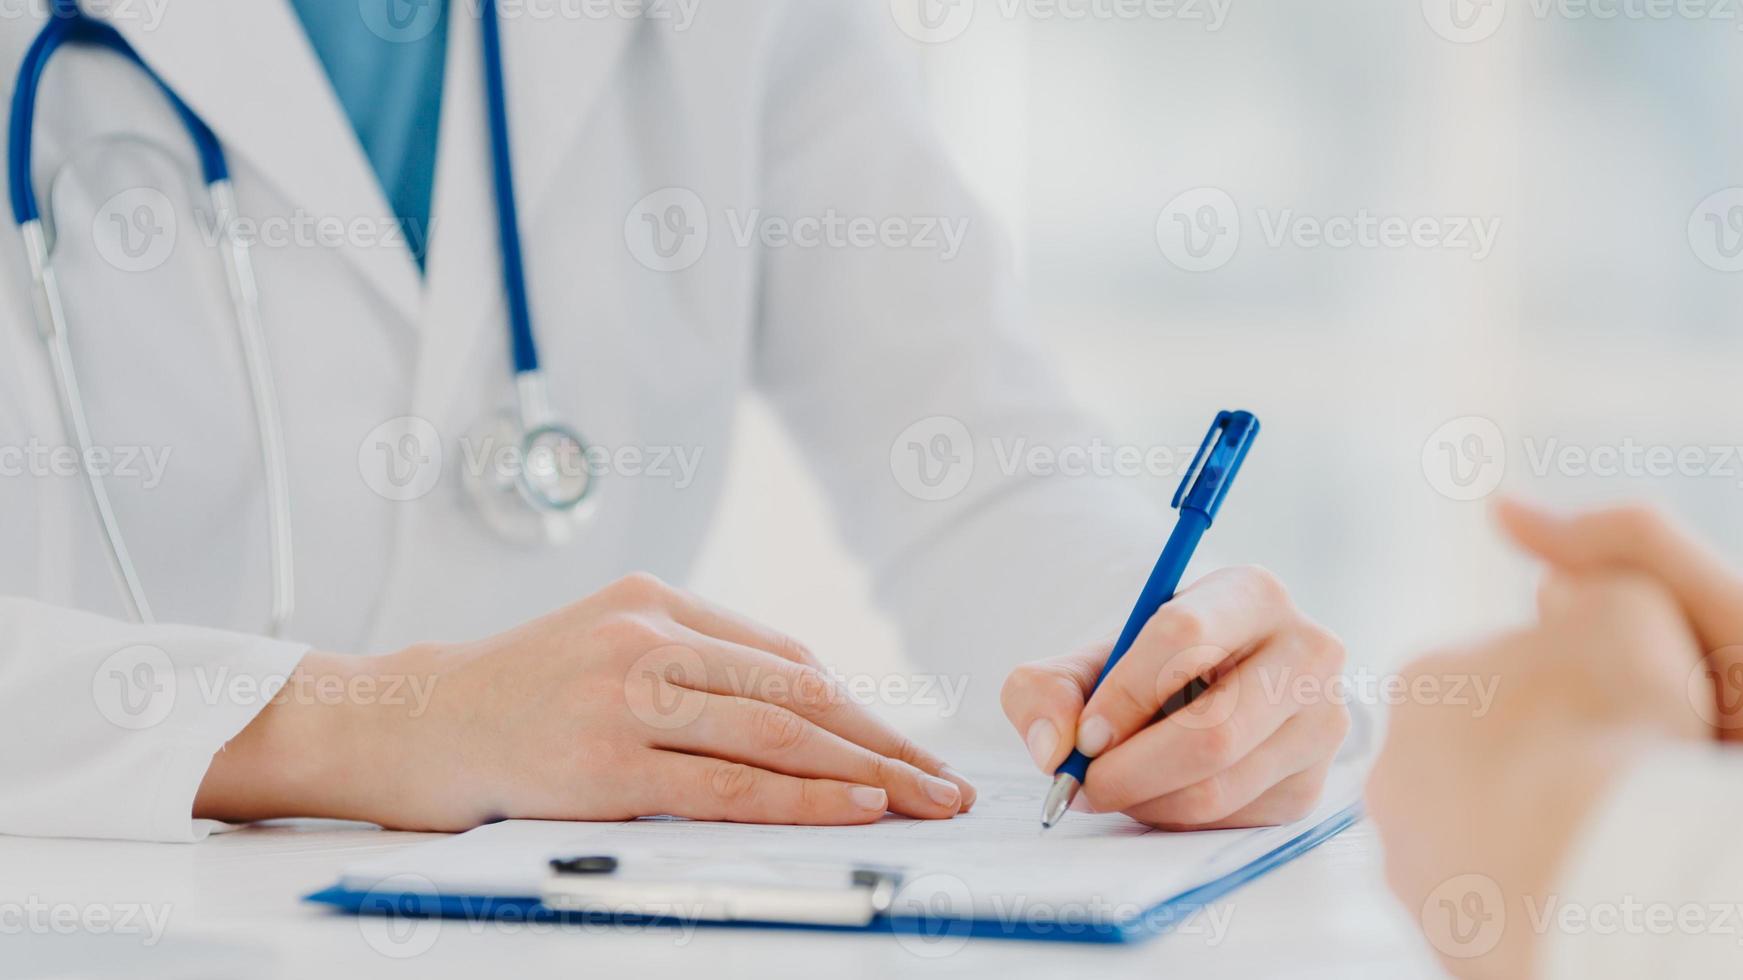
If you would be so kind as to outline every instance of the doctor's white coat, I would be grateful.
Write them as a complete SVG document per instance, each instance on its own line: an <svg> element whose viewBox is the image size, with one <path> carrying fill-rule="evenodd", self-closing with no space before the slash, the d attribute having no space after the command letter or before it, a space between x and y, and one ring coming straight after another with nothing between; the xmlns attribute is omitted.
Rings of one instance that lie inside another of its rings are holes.
<svg viewBox="0 0 1743 980"><path fill-rule="evenodd" d="M310 647L360 654L487 635L566 604L635 569L682 584L718 501L738 398L752 388L770 400L826 488L840 533L867 565L914 658L972 676L971 699L992 701L1010 664L1062 652L1117 624L1165 529L1160 507L1114 481L1045 479L1000 473L989 439L1082 445L1085 429L1044 360L1014 326L1005 249L928 131L902 37L886 3L863 0L744 0L694 7L694 19L580 12L590 5L505 5L507 86L533 311L558 409L612 455L597 517L564 546L539 551L502 542L471 514L459 474L478 460L457 441L483 412L507 405L509 371L474 4L453 4L427 280L397 237L381 190L289 5L275 0L133 0L106 15L225 143L254 255L288 439L299 606L284 641L262 638L269 586L265 502L245 384L224 298L222 268L192 207L191 148L159 93L117 56L74 49L55 60L42 85L32 173L53 223L75 354L121 522L162 626L128 622L78 470L71 469L17 236L0 237L0 832L178 841L204 836L190 803L209 761ZM0 23L0 61L9 80L41 21ZM701 461L690 483L651 464L681 452ZM948 255L945 226L967 230Z"/></svg>

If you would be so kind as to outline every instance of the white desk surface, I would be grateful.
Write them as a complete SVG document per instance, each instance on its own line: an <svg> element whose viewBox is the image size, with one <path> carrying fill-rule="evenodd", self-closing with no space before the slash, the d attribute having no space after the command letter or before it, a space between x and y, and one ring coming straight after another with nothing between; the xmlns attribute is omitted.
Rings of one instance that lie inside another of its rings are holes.
<svg viewBox="0 0 1743 980"><path fill-rule="evenodd" d="M1196 935L1169 935L1135 947L975 940L944 956L927 956L890 936L751 929L645 930L443 922L432 936L383 936L386 919L354 919L299 902L299 896L329 885L348 863L426 838L353 825L306 822L249 828L193 846L0 838L0 976L110 976L344 978L486 978L518 976L827 978L911 976L1086 977L1225 977L1400 978L1441 976L1408 916L1393 903L1383 886L1376 835L1366 822L1224 899L1227 929L1218 942L1207 928ZM56 910L148 904L167 925L155 946L142 934L101 934L53 926ZM24 921L30 907L44 926Z"/></svg>

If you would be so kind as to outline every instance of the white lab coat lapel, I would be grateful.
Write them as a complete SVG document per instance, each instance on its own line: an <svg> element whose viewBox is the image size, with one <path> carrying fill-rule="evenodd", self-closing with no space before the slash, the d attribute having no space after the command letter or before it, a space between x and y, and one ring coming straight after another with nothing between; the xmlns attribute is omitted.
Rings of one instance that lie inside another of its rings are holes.
<svg viewBox="0 0 1743 980"><path fill-rule="evenodd" d="M428 292L414 413L429 418L439 417L467 363L482 350L480 331L488 330L507 365L506 309L484 101L481 40L476 4L461 0L452 7L428 275ZM641 20L622 16L537 18L506 17L502 29L509 123L517 201L528 253L541 247L532 232L542 196L557 191L564 180L586 180L586 174L559 174L563 159L587 121ZM529 283L536 312L539 284ZM502 374L502 391L508 391L509 376ZM535 330L551 328L535 320Z"/></svg>
<svg viewBox="0 0 1743 980"><path fill-rule="evenodd" d="M280 0L176 0L163 6L161 24L122 16L111 21L147 62L210 125L224 145L247 212L248 191L239 185L251 177L264 177L294 210L313 218L368 219L376 227L388 228L393 212L291 4ZM416 321L422 287L410 251L395 236L388 241L348 240L336 247L361 275L409 324Z"/></svg>

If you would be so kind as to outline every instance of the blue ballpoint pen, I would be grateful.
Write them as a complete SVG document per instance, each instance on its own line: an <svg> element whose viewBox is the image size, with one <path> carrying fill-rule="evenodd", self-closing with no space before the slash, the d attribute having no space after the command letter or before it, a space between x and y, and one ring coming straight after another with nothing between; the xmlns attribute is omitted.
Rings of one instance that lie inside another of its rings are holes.
<svg viewBox="0 0 1743 980"><path fill-rule="evenodd" d="M1219 412L1171 503L1179 512L1178 520L1095 685L1098 689L1127 652L1150 619L1173 598L1200 539L1210 527L1261 426L1258 419L1247 411ZM1043 804L1042 829L1050 829L1063 818L1086 778L1091 759L1075 748L1058 770ZM1199 684L1190 684L1177 699L1181 706L1190 701Z"/></svg>

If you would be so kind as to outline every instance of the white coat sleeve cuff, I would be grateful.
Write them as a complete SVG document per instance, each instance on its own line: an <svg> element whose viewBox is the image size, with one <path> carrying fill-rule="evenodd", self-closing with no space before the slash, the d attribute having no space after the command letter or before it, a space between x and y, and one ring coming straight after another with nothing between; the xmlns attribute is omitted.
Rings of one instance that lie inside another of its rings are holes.
<svg viewBox="0 0 1743 980"><path fill-rule="evenodd" d="M0 786L0 834L194 842L223 825L192 817L194 798L214 756L278 694L308 650L306 645L196 627L133 624L26 600L0 598L0 745Z"/></svg>
<svg viewBox="0 0 1743 980"><path fill-rule="evenodd" d="M1743 849L1737 845L1743 818L1743 753L1704 746L1669 747L1644 759L1615 784L1575 842L1558 884L1529 925L1539 930L1541 977L1585 980L1655 976L1743 976Z"/></svg>

